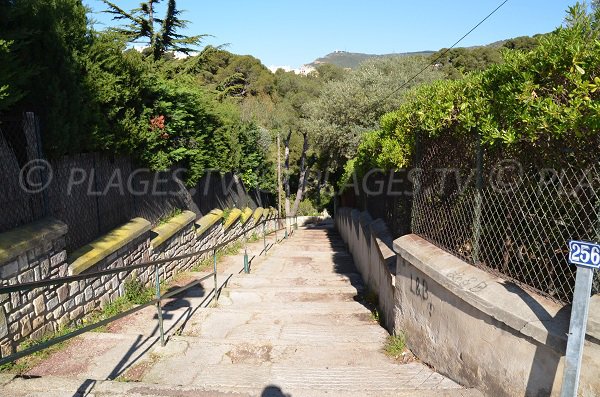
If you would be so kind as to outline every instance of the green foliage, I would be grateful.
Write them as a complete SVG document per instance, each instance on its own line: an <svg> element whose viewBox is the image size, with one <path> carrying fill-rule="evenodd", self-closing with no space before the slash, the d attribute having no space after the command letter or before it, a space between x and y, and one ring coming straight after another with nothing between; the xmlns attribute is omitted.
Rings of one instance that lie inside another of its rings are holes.
<svg viewBox="0 0 600 397"><path fill-rule="evenodd" d="M409 89L420 84L442 78L442 73L428 68L414 80L401 89L396 89L427 65L427 59L423 57L399 57L397 58L386 58L365 62L359 69L348 74L342 79L325 84L318 98L307 105L308 118L305 122L306 128L314 131L316 144L321 148L323 156L329 159L330 163L341 164L356 154L356 150L363 135L368 131L377 128L379 119L383 114L396 108L404 101L404 96Z"/></svg>
<svg viewBox="0 0 600 397"><path fill-rule="evenodd" d="M0 29L3 33L2 39L10 43L10 52L2 51L4 55L0 55L2 76L10 81L9 95L0 106L6 111L34 111L41 115L47 133L44 141L50 154L56 154L65 150L64 148L79 150L84 147L89 136L86 132L92 128L92 115L84 105L91 102L92 96L85 85L84 78L85 73L80 62L82 52L89 40L85 7L77 0L33 0L29 1L0 1Z"/></svg>
<svg viewBox="0 0 600 397"><path fill-rule="evenodd" d="M309 65L319 68L320 66L329 64L341 68L353 70L359 68L362 63L376 59L391 58L396 58L404 56L428 56L433 52L429 51L402 53L396 53L380 55L360 53L355 53L344 51L336 51L326 55L317 59Z"/></svg>
<svg viewBox="0 0 600 397"><path fill-rule="evenodd" d="M315 207L310 199L305 199L300 202L296 215L301 216L317 216L320 214L319 213Z"/></svg>
<svg viewBox="0 0 600 397"><path fill-rule="evenodd" d="M406 350L406 339L404 334L402 333L396 335L392 335L388 336L384 349L387 355L391 357L397 358L401 356Z"/></svg>
<svg viewBox="0 0 600 397"><path fill-rule="evenodd" d="M502 61L500 49L495 47L476 47L474 48L466 48L442 49L431 56L431 60L435 59L438 67L451 79L461 78L468 73L476 71L482 71L492 65L500 63Z"/></svg>
<svg viewBox="0 0 600 397"><path fill-rule="evenodd" d="M133 278L125 282L124 288L125 292L123 296L126 302L136 305L144 304L148 302L153 299L155 293L153 289L145 287L139 280Z"/></svg>
<svg viewBox="0 0 600 397"><path fill-rule="evenodd" d="M140 3L140 7L129 11L124 10L114 3L107 0L102 0L109 8L106 12L114 15L114 19L118 20L125 19L130 23L126 26L121 28L110 29L128 38L128 41L137 41L141 38L147 38L149 46L149 52L156 62L160 59L169 51L175 51L187 54L195 50L195 47L199 45L201 40L206 35L190 36L185 36L177 32L186 28L188 22L180 18L181 11L177 9L175 0L168 0L165 17L161 19L157 18L155 7L161 0L151 0Z"/></svg>
<svg viewBox="0 0 600 397"><path fill-rule="evenodd" d="M63 348L68 342L64 341L17 360L17 361L0 366L0 373L8 373L18 375L24 374L55 352L56 352ZM18 346L17 350L20 351L40 345L58 337L63 336L75 331L78 327L69 326L65 327L61 327L58 331L46 333L38 339L27 339Z"/></svg>
<svg viewBox="0 0 600 397"><path fill-rule="evenodd" d="M183 213L183 212L184 211L179 208L174 208L167 214L162 217L157 221L158 225L162 225L167 223L173 218Z"/></svg>
<svg viewBox="0 0 600 397"><path fill-rule="evenodd" d="M461 80L435 82L412 91L399 109L382 117L379 131L366 134L353 161L347 164L346 178L355 171L362 172L372 167L391 168L402 168L411 164L416 134L422 134L426 137L448 136L458 140L463 139L472 140L478 133L483 143L491 147L501 146L513 151L522 146L524 155L535 156L551 161L562 161L570 158L556 147L584 148L600 127L600 47L599 32L595 25L595 17L587 14L580 4L569 10L568 27L557 29L554 33L540 37L538 46L531 52L503 50L503 64L493 65L485 71L472 74ZM554 141L563 143L549 148L548 143Z"/></svg>

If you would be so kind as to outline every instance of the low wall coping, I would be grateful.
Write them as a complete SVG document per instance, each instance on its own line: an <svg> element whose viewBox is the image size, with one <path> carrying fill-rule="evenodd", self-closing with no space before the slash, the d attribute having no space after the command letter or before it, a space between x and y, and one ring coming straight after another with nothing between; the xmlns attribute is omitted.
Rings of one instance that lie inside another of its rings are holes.
<svg viewBox="0 0 600 397"><path fill-rule="evenodd" d="M552 348L561 354L565 352L570 316L568 308L536 294L524 290L509 282L475 267L439 248L417 235L411 234L399 238L394 241L394 249L397 254L462 300L518 332ZM598 318L589 316L587 333L591 340L600 339ZM594 298L591 304L600 306L600 299ZM591 307L590 314L598 311Z"/></svg>
<svg viewBox="0 0 600 397"><path fill-rule="evenodd" d="M145 219L137 217L131 220L122 226L118 227L96 240L82 247L70 255L68 259L69 267L69 274L73 275L77 275L82 273L96 264L108 256L144 234L151 229L151 223Z"/></svg>
<svg viewBox="0 0 600 397"><path fill-rule="evenodd" d="M211 227L215 224L220 220L221 220L223 215L223 211L219 209L213 209L206 215L201 218L195 223L197 228L196 233L200 235L207 231Z"/></svg>
<svg viewBox="0 0 600 397"><path fill-rule="evenodd" d="M152 229L152 232L156 234L156 236L152 238L151 243L152 247L156 248L163 244L180 231L190 224L196 219L196 213L187 210Z"/></svg>
<svg viewBox="0 0 600 397"><path fill-rule="evenodd" d="M242 213L241 209L235 208L233 209L232 209L224 223L224 230L228 230L231 226L235 224L237 220L241 217Z"/></svg>
<svg viewBox="0 0 600 397"><path fill-rule="evenodd" d="M265 212L264 208L260 207L259 207L254 211L253 215L252 215L255 222L255 223L259 221L263 215L264 211Z"/></svg>
<svg viewBox="0 0 600 397"><path fill-rule="evenodd" d="M385 222L379 218L369 224L369 228L371 235L375 242L378 248L378 252L381 260L386 263L388 269L392 278L395 278L395 265L396 263L395 258L396 254L393 249L393 240Z"/></svg>
<svg viewBox="0 0 600 397"><path fill-rule="evenodd" d="M0 265L6 263L27 252L44 244L44 242L49 242L65 235L68 230L68 226L63 222L51 217L47 217L37 221L21 226L0 234Z"/></svg>
<svg viewBox="0 0 600 397"><path fill-rule="evenodd" d="M241 217L243 225L244 224L245 224L251 219L253 212L253 211L251 208L247 207L242 211Z"/></svg>
<svg viewBox="0 0 600 397"><path fill-rule="evenodd" d="M276 209L273 207L269 207L268 218L273 218L277 217L278 213L277 209Z"/></svg>

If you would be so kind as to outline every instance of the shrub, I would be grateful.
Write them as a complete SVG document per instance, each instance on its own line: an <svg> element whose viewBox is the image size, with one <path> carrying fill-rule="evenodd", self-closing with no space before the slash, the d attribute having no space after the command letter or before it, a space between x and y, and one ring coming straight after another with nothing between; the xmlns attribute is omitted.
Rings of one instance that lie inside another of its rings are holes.
<svg viewBox="0 0 600 397"><path fill-rule="evenodd" d="M307 199L303 199L299 204L298 208L297 215L302 216L318 216L319 214L315 207L314 206L311 200Z"/></svg>

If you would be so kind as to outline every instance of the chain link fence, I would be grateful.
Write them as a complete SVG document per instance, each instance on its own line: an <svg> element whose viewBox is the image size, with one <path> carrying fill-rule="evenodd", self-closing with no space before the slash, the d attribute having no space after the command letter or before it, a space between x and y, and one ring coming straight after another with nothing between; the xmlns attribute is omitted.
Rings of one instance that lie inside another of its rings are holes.
<svg viewBox="0 0 600 397"><path fill-rule="evenodd" d="M549 162L552 167L544 168L532 161L542 156L542 151L532 152L528 147L517 153L505 153L496 149L485 149L477 146L477 138L466 142L450 138L422 139L418 167L420 173L413 202L411 227L412 232L474 265L558 302L567 303L571 301L574 289L575 267L568 264L568 240L599 241L600 233L600 172L597 162L590 161L585 168L581 164L569 165L556 161ZM600 292L600 280L596 277L593 293ZM509 160L502 157L511 156Z"/></svg>

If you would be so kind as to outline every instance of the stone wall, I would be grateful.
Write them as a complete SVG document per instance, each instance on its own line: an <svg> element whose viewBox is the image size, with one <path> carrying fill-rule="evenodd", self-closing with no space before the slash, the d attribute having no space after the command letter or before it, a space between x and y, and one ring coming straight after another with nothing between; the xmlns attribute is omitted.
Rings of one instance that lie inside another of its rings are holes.
<svg viewBox="0 0 600 397"><path fill-rule="evenodd" d="M211 212L210 225L204 217L197 221L194 213L186 211L154 229L150 229L150 222L138 217L68 256L65 250L65 236L68 228L64 223L54 219L46 219L0 234L0 286L15 285L22 283L117 268L149 261L175 257L206 249L231 239L250 229L258 221L276 216L272 210L261 210L260 217L239 216L226 225L220 211ZM0 344L2 357L14 351L20 343L29 338L37 339L57 331L62 327L75 322L124 294L125 280L134 277L146 286L154 286L156 266L144 268L77 281L62 285L0 295ZM213 255L210 251L201 256L180 259L160 266L161 280L170 279L179 272L190 270L196 263ZM270 220L266 231L274 230L277 222Z"/></svg>
<svg viewBox="0 0 600 397"><path fill-rule="evenodd" d="M66 225L58 220L47 218L0 235L0 279L3 286L43 280L52 277L61 277L67 274L65 243ZM9 354L18 343L29 336L38 337L56 330L59 323L68 322L69 315L65 313L69 306L66 301L67 285L60 288L42 289L0 295L0 347L3 356Z"/></svg>

